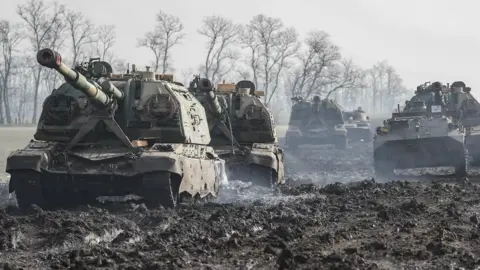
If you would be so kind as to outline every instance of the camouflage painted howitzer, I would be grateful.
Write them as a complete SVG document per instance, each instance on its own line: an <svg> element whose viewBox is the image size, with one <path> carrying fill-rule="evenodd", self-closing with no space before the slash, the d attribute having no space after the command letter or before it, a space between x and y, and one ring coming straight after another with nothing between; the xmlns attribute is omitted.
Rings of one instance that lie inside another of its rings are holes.
<svg viewBox="0 0 480 270"><path fill-rule="evenodd" d="M180 84L159 79L152 71L133 71L126 74L113 74L110 64L96 58L71 69L64 65L59 54L48 48L38 51L37 58L39 64L54 69L65 78L66 82L52 92L45 101L34 139L25 148L14 152L8 157L6 171L11 174L10 192L16 191L18 203L22 209L27 209L32 203L48 209L96 202L97 197L137 195L150 206L160 205L174 207L183 197L215 197L225 173L225 164L208 145L211 141L205 111L193 95Z"/></svg>
<svg viewBox="0 0 480 270"><path fill-rule="evenodd" d="M254 83L247 81L241 81L236 84L221 84L215 89L209 80L196 75L189 89L199 99L206 110L212 139L211 145L219 156L226 161L226 165L228 169L229 179L233 179L251 182L256 185L269 186L285 183L284 172L284 152L279 146L272 114L258 96L260 92L256 91Z"/></svg>

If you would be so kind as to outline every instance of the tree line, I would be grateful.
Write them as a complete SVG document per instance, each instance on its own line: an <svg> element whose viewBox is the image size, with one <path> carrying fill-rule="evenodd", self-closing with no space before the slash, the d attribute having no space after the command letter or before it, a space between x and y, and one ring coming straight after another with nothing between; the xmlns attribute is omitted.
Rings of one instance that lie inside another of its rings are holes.
<svg viewBox="0 0 480 270"><path fill-rule="evenodd" d="M308 99L316 95L337 99L345 106L351 108L360 106L372 113L391 112L397 102L404 100L407 91L400 76L385 60L365 70L341 54L341 48L332 41L328 33L320 30L310 31L304 40L294 27L286 26L281 19L261 14L254 16L247 24L240 24L221 16L205 16L196 33L205 39L205 54L203 63L176 72L171 61L174 57L171 49L188 39L182 22L178 17L160 10L156 15L156 22L150 31L138 38L137 48L146 48L151 52L152 60L150 64L156 72L168 73L175 72L182 83L188 83L194 73L199 73L208 78L215 84L225 81L232 82L244 79L252 80L258 88L265 91L264 101L280 117L287 118L292 97L299 96ZM70 65L94 56L110 62L117 72L125 72L126 63L115 51L116 34L114 25L95 25L88 17L63 5L39 0L31 0L17 6L16 13L20 19L18 23L6 20L0 20L0 124L36 123L44 99L63 79L55 72L37 64L35 57L38 50L47 47L61 51Z"/></svg>

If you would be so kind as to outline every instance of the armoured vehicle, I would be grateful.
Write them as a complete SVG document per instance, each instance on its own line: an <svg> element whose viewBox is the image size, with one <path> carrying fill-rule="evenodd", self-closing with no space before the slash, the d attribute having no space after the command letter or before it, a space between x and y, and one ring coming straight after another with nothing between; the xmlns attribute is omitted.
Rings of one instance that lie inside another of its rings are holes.
<svg viewBox="0 0 480 270"><path fill-rule="evenodd" d="M462 82L454 82L451 87L442 85L439 81L418 86L414 96L407 103L402 112L398 104L398 113L393 113L391 118L384 121L384 127L377 127L374 142L374 151L375 173L378 178L388 178L394 176L394 169L398 169L451 166L455 167L455 174L461 177L467 175L468 155L467 143L470 138L478 138L478 135L472 134L469 130L474 126L480 124L478 116L471 113L472 110L478 113L478 103L469 93L471 89Z"/></svg>
<svg viewBox="0 0 480 270"><path fill-rule="evenodd" d="M314 96L312 101L306 101L301 97L296 97L292 98L293 103L288 129L286 133L286 143L290 149L296 149L299 145L308 144L322 145L325 144L331 144L340 149L345 149L348 143L347 131L343 117L343 113L344 109L334 100L321 100L319 96Z"/></svg>
<svg viewBox="0 0 480 270"><path fill-rule="evenodd" d="M284 183L284 152L279 146L272 114L261 100L262 91L257 91L253 82L246 80L233 84L219 84L215 90L210 80L202 78L197 75L190 84L189 90L199 99L206 110L212 139L210 144L218 155L226 161L227 169L229 178L250 182L255 185L270 186Z"/></svg>
<svg viewBox="0 0 480 270"><path fill-rule="evenodd" d="M225 169L224 163L209 145L211 139L204 109L188 89L177 83L170 82L148 70L143 72L135 70L134 64L131 73L127 69L127 74L112 74L112 65L97 58L70 69L63 63L60 54L50 49L43 49L37 52L37 60L40 65L54 69L65 77L65 82L46 98L34 138L25 148L11 153L7 160L6 171L11 174L9 190L16 193L19 206L24 209L34 204L46 209L89 203L101 196L122 196L130 194L140 196L150 205L160 205L174 207L183 195L199 197L216 196Z"/></svg>
<svg viewBox="0 0 480 270"><path fill-rule="evenodd" d="M363 107L358 107L358 109L353 111L349 111L343 112L345 123L345 127L347 130L347 134L349 141L358 141L371 142L373 138L373 135L371 130L371 126L369 118L366 113L362 108Z"/></svg>

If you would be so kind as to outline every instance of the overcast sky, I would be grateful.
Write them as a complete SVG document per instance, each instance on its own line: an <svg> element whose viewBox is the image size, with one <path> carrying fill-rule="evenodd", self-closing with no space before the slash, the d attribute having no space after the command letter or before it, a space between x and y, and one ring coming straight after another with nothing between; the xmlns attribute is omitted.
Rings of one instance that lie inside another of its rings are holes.
<svg viewBox="0 0 480 270"><path fill-rule="evenodd" d="M155 1L151 0L119 1L80 0L82 1L61 0L60 3L82 12L96 24L113 24L117 26L118 39L115 48L120 57L138 65L144 66L153 58L146 49L136 48L136 39L152 28L155 21L155 13L160 9L180 17L185 27L187 38L173 51L174 67L179 70L198 66L204 59L204 40L196 31L204 15L218 15L228 17L239 23L246 23L255 15L261 13L282 19L287 26L294 26L303 37L308 31L317 29L326 31L331 34L333 41L341 46L343 54L354 59L361 67L368 67L380 60L386 60L393 65L404 79L407 87L412 88L428 80L439 80L445 82L463 80L471 86L476 96L480 95L480 81L476 77L479 72L478 64L480 45L480 18L478 14L479 3L475 0L304 0L244 0L240 1L196 0ZM17 3L23 3L27 1L0 0L0 19L20 20L15 12Z"/></svg>

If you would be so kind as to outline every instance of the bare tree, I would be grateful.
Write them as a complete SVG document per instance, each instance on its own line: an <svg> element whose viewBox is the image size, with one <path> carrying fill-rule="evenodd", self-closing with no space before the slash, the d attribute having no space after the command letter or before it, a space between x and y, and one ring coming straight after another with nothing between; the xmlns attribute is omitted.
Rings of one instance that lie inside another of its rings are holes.
<svg viewBox="0 0 480 270"><path fill-rule="evenodd" d="M260 48L261 44L255 38L255 33L250 31L250 25L247 25L247 27L243 28L240 38L242 46L245 50L246 48L248 52L246 57L247 61L246 61L248 66L252 72L253 81L256 86L259 87L260 65L261 61L260 54ZM244 77L248 72L244 70L236 70L240 75Z"/></svg>
<svg viewBox="0 0 480 270"><path fill-rule="evenodd" d="M340 63L336 68L330 69L328 76L328 84L330 87L327 94L326 99L328 99L330 95L339 90L354 90L361 87L363 82L364 73L362 69L355 65L351 59L344 59L340 61Z"/></svg>
<svg viewBox="0 0 480 270"><path fill-rule="evenodd" d="M16 94L11 96L12 114L15 119L15 124L23 124L27 123L27 119L29 111L31 111L31 107L28 107L33 103L32 88L32 79L31 72L36 70L33 65L29 65L26 58L21 57L18 61L19 65L16 67L14 76L12 77L11 86L12 90Z"/></svg>
<svg viewBox="0 0 480 270"><path fill-rule="evenodd" d="M254 17L246 27L242 35L242 43L249 51L248 63L253 72L254 80L258 86L259 77L262 77L262 82L265 93L265 101L267 105L278 88L280 80L280 75L285 67L288 65L288 60L294 56L299 49L298 34L294 28L285 28L283 22L279 19L260 14Z"/></svg>
<svg viewBox="0 0 480 270"><path fill-rule="evenodd" d="M92 36L94 32L94 28L93 24L89 20L84 17L82 13L71 10L68 10L65 15L65 19L70 38L71 44L72 53L73 53L72 63L75 64L82 55L84 46L90 43L94 40Z"/></svg>
<svg viewBox="0 0 480 270"><path fill-rule="evenodd" d="M335 67L338 62L341 58L340 50L338 46L331 42L329 34L323 31L314 31L309 33L305 41L306 48L299 56L300 65L296 70L296 79L292 84L291 92L293 96L300 95L307 99L312 93L320 93L320 91L324 85L330 84L331 82L327 77L328 69Z"/></svg>
<svg viewBox="0 0 480 270"><path fill-rule="evenodd" d="M155 54L155 62L154 66L156 72L160 66L161 61L162 73L166 73L168 71L169 67L170 52L171 48L180 43L185 36L183 32L184 27L179 18L173 15L163 12L161 9L156 15L156 22L155 29L146 33L143 38L138 40L138 46L150 49Z"/></svg>
<svg viewBox="0 0 480 270"><path fill-rule="evenodd" d="M11 93L11 84L10 82L15 68L14 61L14 57L15 49L19 43L23 40L24 36L21 31L20 25L11 23L7 21L0 21L0 35L1 53L2 51L0 62L2 65L0 68L0 116L0 120L3 124L6 119L6 123L11 124L12 122L12 118L9 97ZM2 106L5 110L5 116L3 113Z"/></svg>
<svg viewBox="0 0 480 270"><path fill-rule="evenodd" d="M29 2L23 5L18 5L17 10L18 14L26 24L29 33L28 38L31 44L33 52L35 52L45 47L52 47L53 45L58 43L58 39L65 27L61 20L62 15L64 12L64 6L56 3L52 5L47 5L41 0L30 0ZM35 80L34 89L34 102L32 119L32 123L37 123L37 114L38 100L42 71L42 66L38 65L33 75Z"/></svg>
<svg viewBox="0 0 480 270"><path fill-rule="evenodd" d="M97 40L95 49L96 57L100 58L104 61L110 61L113 57L111 50L115 44L116 40L116 30L115 25L100 25L96 30L96 38Z"/></svg>
<svg viewBox="0 0 480 270"><path fill-rule="evenodd" d="M403 85L403 81L402 79L393 66L389 65L387 61L380 61L370 68L366 73L366 81L368 89L371 90L365 93L365 103L369 103L371 110L376 113L383 113L387 112L390 113L397 103L403 100L408 92L406 87Z"/></svg>
<svg viewBox="0 0 480 270"><path fill-rule="evenodd" d="M162 57L165 50L165 45L162 39L158 34L159 33L152 31L148 31L150 32L145 33L144 37L138 40L138 47L144 47L149 49L153 52L155 59L153 62L154 71L156 72L159 70Z"/></svg>
<svg viewBox="0 0 480 270"><path fill-rule="evenodd" d="M163 57L162 62L162 73L166 73L168 69L169 65L169 57L170 49L174 46L180 43L185 36L183 32L184 27L179 18L175 16L166 13L162 11L159 11L156 16L157 24L155 32L159 34L159 35L163 41L164 47Z"/></svg>
<svg viewBox="0 0 480 270"><path fill-rule="evenodd" d="M104 61L109 62L113 68L114 72L119 72L125 70L127 66L125 60L118 57L113 50L116 43L117 34L115 25L100 25L93 30L96 41L90 47L89 58L97 57Z"/></svg>
<svg viewBox="0 0 480 270"><path fill-rule="evenodd" d="M188 86L189 82L194 78L192 77L194 74L194 70L193 68L190 68L186 69L182 69L180 73L180 78L178 78L178 81L186 86Z"/></svg>
<svg viewBox="0 0 480 270"><path fill-rule="evenodd" d="M203 19L203 26L198 31L198 33L207 38L207 53L203 67L204 71L204 76L211 79L211 81L215 84L222 79L222 77L232 71L234 64L230 63L227 68L224 64L227 59L235 60L235 54L232 50L232 46L237 42L237 37L241 30L241 26L236 24L231 20L218 16L208 16Z"/></svg>

